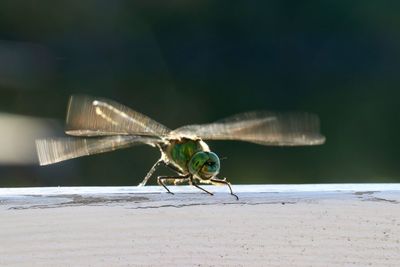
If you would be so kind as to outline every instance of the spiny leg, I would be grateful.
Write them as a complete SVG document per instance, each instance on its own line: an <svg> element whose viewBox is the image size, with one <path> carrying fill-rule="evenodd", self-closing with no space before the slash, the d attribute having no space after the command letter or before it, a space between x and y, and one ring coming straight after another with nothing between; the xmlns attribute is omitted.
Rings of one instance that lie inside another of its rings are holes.
<svg viewBox="0 0 400 267"><path fill-rule="evenodd" d="M231 195L235 196L238 201L239 199L237 195L233 193L230 183L226 181L226 178L225 178L222 180L214 178L213 178L209 180L211 181L209 182L212 182L214 184L224 184L228 186L230 191Z"/></svg>
<svg viewBox="0 0 400 267"><path fill-rule="evenodd" d="M192 176L191 175L190 180L191 184L197 188L209 194L210 195L214 195L214 194L201 187L197 184L195 182Z"/></svg>
<svg viewBox="0 0 400 267"><path fill-rule="evenodd" d="M173 194L175 193L171 192L165 184L164 181L172 180L176 180L180 181L177 183L182 183L189 180L189 175L184 175L182 176L161 176L157 177L157 181L159 185L163 186L167 191L168 193Z"/></svg>
<svg viewBox="0 0 400 267"><path fill-rule="evenodd" d="M178 185L186 182L190 182L188 177L187 176L183 176L186 178L177 178L178 176L175 177L175 176L172 178L167 178L171 176L164 176L163 181L164 184L169 185Z"/></svg>
<svg viewBox="0 0 400 267"><path fill-rule="evenodd" d="M150 177L151 177L157 168L161 163L165 163L164 162L161 157L161 159L158 160L152 167L147 174L143 180L138 186L145 186Z"/></svg>
<svg viewBox="0 0 400 267"><path fill-rule="evenodd" d="M184 178L180 179L174 179L173 184L173 185L177 185L187 182L189 182L189 178Z"/></svg>
<svg viewBox="0 0 400 267"><path fill-rule="evenodd" d="M182 170L179 169L179 168L174 165L170 163L164 162L165 166L169 168L179 174L183 175Z"/></svg>

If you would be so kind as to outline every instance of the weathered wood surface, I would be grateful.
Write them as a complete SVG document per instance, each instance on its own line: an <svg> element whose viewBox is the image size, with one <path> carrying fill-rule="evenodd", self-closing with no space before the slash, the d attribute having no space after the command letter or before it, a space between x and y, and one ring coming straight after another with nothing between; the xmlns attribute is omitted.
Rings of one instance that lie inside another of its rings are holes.
<svg viewBox="0 0 400 267"><path fill-rule="evenodd" d="M6 188L0 189L0 266L400 266L400 184L330 184L324 185L237 185L232 188L241 197L239 201L227 193L227 187L205 187L210 190L216 192L215 196L209 196L187 186L171 187L175 195L166 194L161 187L108 187Z"/></svg>

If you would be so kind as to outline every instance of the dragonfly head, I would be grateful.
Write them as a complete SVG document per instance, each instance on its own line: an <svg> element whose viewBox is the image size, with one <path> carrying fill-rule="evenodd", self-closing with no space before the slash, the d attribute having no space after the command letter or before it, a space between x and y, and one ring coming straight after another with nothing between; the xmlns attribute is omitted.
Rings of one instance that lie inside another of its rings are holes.
<svg viewBox="0 0 400 267"><path fill-rule="evenodd" d="M204 180L208 180L212 178L218 174L219 172L220 166L220 162L219 158L215 153L211 152L210 152L201 151L194 154L188 164L188 168L190 173L197 176L201 179Z"/></svg>

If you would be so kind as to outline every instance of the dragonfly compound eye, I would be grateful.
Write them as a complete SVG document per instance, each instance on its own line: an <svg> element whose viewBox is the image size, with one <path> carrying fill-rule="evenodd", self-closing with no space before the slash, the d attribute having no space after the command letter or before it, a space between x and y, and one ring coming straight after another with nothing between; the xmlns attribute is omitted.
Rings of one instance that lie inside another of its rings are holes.
<svg viewBox="0 0 400 267"><path fill-rule="evenodd" d="M194 154L188 164L189 170L191 174L195 175L204 180L206 180L210 179L215 176L219 173L220 165L220 161L218 157L215 153L211 152L205 152L201 151L203 152L198 152Z"/></svg>

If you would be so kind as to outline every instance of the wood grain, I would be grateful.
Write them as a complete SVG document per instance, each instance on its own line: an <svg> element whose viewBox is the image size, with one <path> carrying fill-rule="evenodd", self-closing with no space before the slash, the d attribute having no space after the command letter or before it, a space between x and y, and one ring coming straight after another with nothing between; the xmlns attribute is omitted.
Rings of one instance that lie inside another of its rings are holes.
<svg viewBox="0 0 400 267"><path fill-rule="evenodd" d="M400 259L400 186L396 184L358 184L352 185L283 185L233 186L240 198L237 202L224 187L206 187L215 192L215 196L209 196L185 186L171 188L175 195L166 194L158 187L26 188L0 188L0 266L398 266Z"/></svg>

